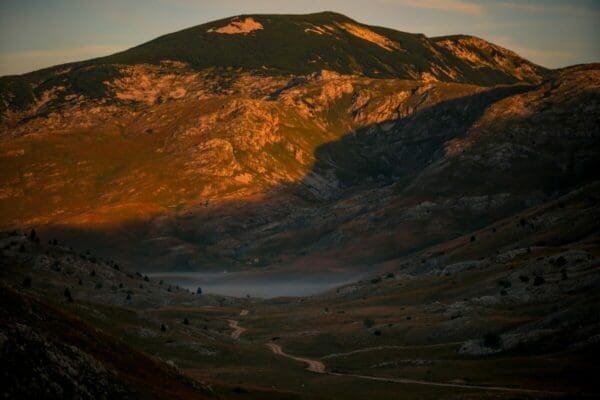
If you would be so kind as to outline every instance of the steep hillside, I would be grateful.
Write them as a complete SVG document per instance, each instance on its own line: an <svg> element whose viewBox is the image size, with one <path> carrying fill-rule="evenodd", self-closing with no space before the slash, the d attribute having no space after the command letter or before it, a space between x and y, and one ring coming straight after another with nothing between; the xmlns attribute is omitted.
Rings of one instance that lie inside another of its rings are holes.
<svg viewBox="0 0 600 400"><path fill-rule="evenodd" d="M549 72L496 45L468 36L432 38L363 25L337 13L303 15L249 15L222 20L170 34L113 56L0 79L0 93L4 106L0 126L0 228L36 227L68 238L80 248L97 248L152 269L244 268L255 265L308 265L327 259L338 265L365 267L471 231L594 180L599 158L599 120L600 70L596 64Z"/></svg>
<svg viewBox="0 0 600 400"><path fill-rule="evenodd" d="M537 83L547 76L549 71L497 46L479 39L471 38L468 45L450 46L451 40L430 39L421 34L412 34L379 27L367 26L340 14L326 12L306 15L245 15L212 22L163 36L129 50L106 57L54 67L24 75L0 78L0 113L25 109L53 94L63 101L71 97L114 99L113 93L104 82L123 76L123 66L146 64L158 65L166 61L183 62L196 71L212 69L260 74L264 76L304 75L325 69L344 74L351 74L377 78L392 78L467 83L487 86L520 82Z"/></svg>
<svg viewBox="0 0 600 400"><path fill-rule="evenodd" d="M127 67L122 78L109 83L122 103L121 107L73 97L61 112L16 114L2 123L3 135L12 137L2 142L2 226L46 226L57 232L72 231L82 246L102 246L132 261L175 268L202 268L206 266L287 263L303 259L305 254L319 254L360 265L381 261L466 232L595 179L599 149L598 104L600 73L596 65L566 69L542 85L489 88L461 84L363 78L325 71L291 79L244 74L218 75L197 72L180 64L176 74L170 72L174 64ZM135 238L135 247L122 239ZM329 252L336 248L344 257Z"/></svg>
<svg viewBox="0 0 600 400"><path fill-rule="evenodd" d="M216 398L208 389L184 376L173 367L154 359L126 345L119 340L86 323L72 314L59 309L29 294L6 287L3 282L0 288L1 306L0 311L0 363L2 367L0 377L4 383L2 393L5 398L33 398L60 399L69 398L92 399L116 397L124 399L155 398L191 399L205 399Z"/></svg>

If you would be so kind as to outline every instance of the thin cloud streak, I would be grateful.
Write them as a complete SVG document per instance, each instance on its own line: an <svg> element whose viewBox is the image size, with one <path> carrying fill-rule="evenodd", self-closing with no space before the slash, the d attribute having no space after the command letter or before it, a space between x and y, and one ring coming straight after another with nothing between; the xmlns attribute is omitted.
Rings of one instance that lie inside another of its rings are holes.
<svg viewBox="0 0 600 400"><path fill-rule="evenodd" d="M473 15L482 15L484 10L481 5L475 3L459 0L389 0L385 3L393 5L402 5L413 8L427 9Z"/></svg>
<svg viewBox="0 0 600 400"><path fill-rule="evenodd" d="M588 8L580 7L569 5L565 6L553 4L538 4L528 3L506 2L500 2L493 5L501 8L534 13L550 13L562 15L576 16L576 17L593 15L600 16L600 11L593 10Z"/></svg>

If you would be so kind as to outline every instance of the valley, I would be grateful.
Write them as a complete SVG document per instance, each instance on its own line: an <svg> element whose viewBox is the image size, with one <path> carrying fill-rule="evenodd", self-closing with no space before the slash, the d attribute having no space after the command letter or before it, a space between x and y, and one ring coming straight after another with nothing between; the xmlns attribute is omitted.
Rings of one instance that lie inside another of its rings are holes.
<svg viewBox="0 0 600 400"><path fill-rule="evenodd" d="M547 70L494 43L468 35L433 37L363 24L338 13L326 12L304 15L253 14L227 18L165 35L120 53L0 78L0 381L4 398L151 399L541 399L598 397L600 317L600 63Z"/></svg>

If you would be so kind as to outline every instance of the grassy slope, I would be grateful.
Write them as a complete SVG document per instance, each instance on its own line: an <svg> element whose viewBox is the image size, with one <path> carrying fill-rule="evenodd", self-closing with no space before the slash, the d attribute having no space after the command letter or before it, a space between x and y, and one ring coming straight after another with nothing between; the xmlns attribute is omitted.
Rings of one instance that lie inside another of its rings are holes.
<svg viewBox="0 0 600 400"><path fill-rule="evenodd" d="M221 305L193 304L195 296L178 293L165 293L155 281L125 280L128 287L143 282L145 289L135 289L133 304L122 306L104 304L110 297L98 297L97 292L111 293L109 288L93 289L87 282L104 275L102 265L83 260L83 269L96 268L96 277L85 277L83 287L75 284L77 278L63 260L61 269L36 268L31 289L17 289L42 314L54 316L58 338L63 340L62 320L70 321L103 346L117 336L125 345L163 360L171 360L188 376L211 385L215 393L225 398L238 398L243 391L245 398L364 398L369 395L381 398L433 399L437 398L474 399L547 398L539 394L525 394L366 381L350 377L312 374L303 370L305 365L271 354L264 345L275 337L287 353L322 360L330 371L384 377L549 390L577 394L597 392L593 379L598 370L593 356L598 344L568 347L598 333L593 312L599 301L597 270L593 266L599 255L597 229L590 231L587 221L597 218L598 213L594 198L598 195L598 185L593 185L546 205L529 210L474 233L478 239L472 243L467 236L406 257L387 266L396 275L354 283L327 294L303 299L275 299L263 302L252 299L224 300ZM486 333L508 334L527 324L543 330L541 336L511 350L491 355L471 355L457 353L463 341L480 338ZM3 284L17 287L24 276L34 272L29 250L60 258L62 247L34 246L18 256L22 267L4 269ZM462 261L478 266L455 273L421 273ZM228 319L236 319L248 330L239 341L229 339ZM533 249L501 262L497 256L528 245ZM75 303L63 303L60 290L72 284ZM19 302L12 293L2 304L11 311ZM568 264L556 267L557 255L566 255ZM533 277L542 275L546 283L535 287ZM117 371L129 364L118 357ZM496 297L499 302L484 303L482 299ZM168 295L170 304L156 305L160 301ZM568 278L562 280L560 268L566 269ZM101 329L101 334L91 332L89 325ZM518 278L524 274L530 278L526 284ZM241 309L251 310L247 316L239 316ZM364 325L365 319L374 320L371 328ZM15 254L15 245L2 254ZM166 333L158 330L161 323L167 326ZM544 238L545 245L530 246ZM161 382L162 376L153 376L153 382ZM434 260L444 253L444 262ZM65 314L78 315L84 322ZM365 351L330 356L355 350ZM144 296L153 301L139 301ZM130 351L138 358L146 357Z"/></svg>

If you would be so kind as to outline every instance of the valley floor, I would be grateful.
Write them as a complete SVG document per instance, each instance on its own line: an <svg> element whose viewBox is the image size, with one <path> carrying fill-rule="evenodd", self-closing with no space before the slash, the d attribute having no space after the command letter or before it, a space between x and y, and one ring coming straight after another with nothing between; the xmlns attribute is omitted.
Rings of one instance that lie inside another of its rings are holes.
<svg viewBox="0 0 600 400"><path fill-rule="evenodd" d="M534 208L471 234L379 266L380 274L311 297L240 298L212 295L198 295L156 279L123 270L116 263L79 253L52 241L47 246L31 234L5 233L0 242L2 253L1 286L2 380L11 383L2 390L10 397L19 395L22 388L44 388L46 398L62 398L66 392L82 398L128 397L166 397L163 385L170 385L169 398L346 399L485 399L596 398L600 392L596 381L599 371L597 357L600 344L600 242L598 227L597 186L590 186L541 207Z"/></svg>

